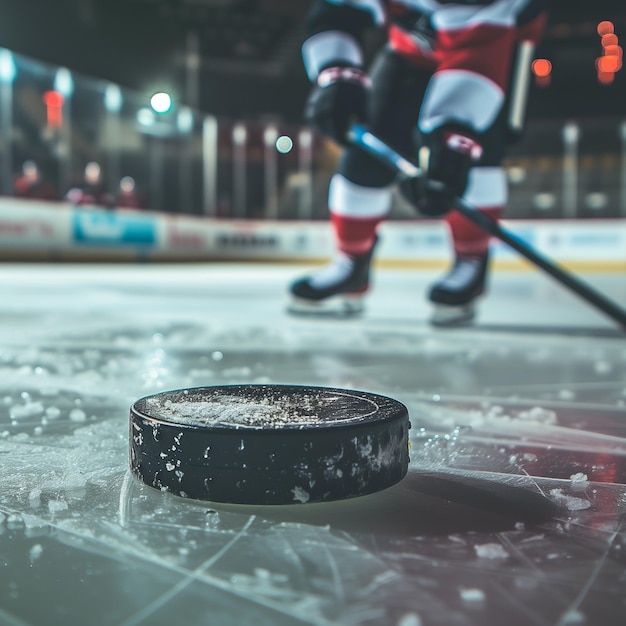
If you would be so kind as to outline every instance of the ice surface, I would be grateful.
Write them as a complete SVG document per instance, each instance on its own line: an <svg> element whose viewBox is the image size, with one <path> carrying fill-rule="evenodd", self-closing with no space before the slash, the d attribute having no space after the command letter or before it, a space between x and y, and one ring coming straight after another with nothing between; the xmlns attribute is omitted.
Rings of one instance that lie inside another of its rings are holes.
<svg viewBox="0 0 626 626"><path fill-rule="evenodd" d="M428 326L424 292L436 274L380 270L366 315L357 321L295 319L284 314L285 286L301 268L250 266L29 266L2 266L0 280L0 624L117 626L189 624L252 625L475 626L622 625L626 607L626 353L623 335L585 305L535 274L496 274L476 328L437 331ZM128 473L128 409L138 398L168 389L248 383L316 385L371 391L396 398L408 406L412 423L410 472L401 483L380 493L335 503L256 507L190 501L143 486ZM626 303L623 277L594 277L594 285Z"/></svg>

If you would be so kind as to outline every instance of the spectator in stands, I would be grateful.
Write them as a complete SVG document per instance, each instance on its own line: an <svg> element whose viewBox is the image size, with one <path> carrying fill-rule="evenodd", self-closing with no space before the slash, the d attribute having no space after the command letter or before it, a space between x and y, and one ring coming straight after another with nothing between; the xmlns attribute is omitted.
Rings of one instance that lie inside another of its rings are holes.
<svg viewBox="0 0 626 626"><path fill-rule="evenodd" d="M115 204L115 199L114 195L107 191L104 184L101 167L97 162L94 161L87 163L84 172L84 183L79 187L74 187L69 190L66 195L66 199L72 203L81 206L99 206L107 208L114 208Z"/></svg>
<svg viewBox="0 0 626 626"><path fill-rule="evenodd" d="M116 207L140 209L145 208L145 204L142 195L138 192L134 178L130 176L124 176L120 181L116 202Z"/></svg>
<svg viewBox="0 0 626 626"><path fill-rule="evenodd" d="M44 179L37 164L32 160L28 160L23 163L21 174L16 177L14 184L14 194L18 197L23 198L49 200L52 201L58 199L58 194L53 185Z"/></svg>

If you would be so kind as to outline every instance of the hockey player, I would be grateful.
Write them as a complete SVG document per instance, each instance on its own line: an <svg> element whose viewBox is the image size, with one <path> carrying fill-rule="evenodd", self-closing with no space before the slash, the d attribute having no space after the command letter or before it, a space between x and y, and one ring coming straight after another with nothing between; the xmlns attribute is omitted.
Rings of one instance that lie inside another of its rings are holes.
<svg viewBox="0 0 626 626"><path fill-rule="evenodd" d="M390 209L395 173L346 140L349 127L354 122L365 123L373 133L426 170L424 180L400 189L424 216L445 216L456 257L450 272L430 289L429 298L435 305L434 324L467 322L475 316L474 302L485 290L489 257L489 235L454 210L450 204L453 196L462 196L494 220L500 217L507 199L506 179L501 163L511 132L510 115L519 115L520 93L510 94L515 85L525 85L512 74L521 57L522 72L529 72L528 51L539 39L546 22L546 0L315 0L308 15L302 52L306 72L314 86L306 105L305 118L319 131L344 146L339 166L329 187L329 212L338 250L333 263L291 285L292 310L322 310L339 305L341 312L350 313L362 311L362 297L369 288L370 267L377 238L376 229ZM371 27L386 28L387 42L376 58L370 73L364 70L362 36Z"/></svg>

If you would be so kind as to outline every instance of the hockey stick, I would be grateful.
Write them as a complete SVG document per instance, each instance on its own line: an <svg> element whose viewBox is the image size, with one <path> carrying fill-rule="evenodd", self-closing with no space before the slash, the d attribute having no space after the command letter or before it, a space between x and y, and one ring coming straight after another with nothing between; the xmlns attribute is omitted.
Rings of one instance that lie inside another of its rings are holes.
<svg viewBox="0 0 626 626"><path fill-rule="evenodd" d="M476 209L473 205L461 198L456 197L454 203L454 208L465 217L493 236L507 244L581 297L601 310L626 330L626 311L563 269L547 258L540 254L516 236L509 232L500 225ZM397 172L400 178L419 178L423 174L422 170L401 155L361 125L353 125L350 130L348 138L350 143L363 149Z"/></svg>

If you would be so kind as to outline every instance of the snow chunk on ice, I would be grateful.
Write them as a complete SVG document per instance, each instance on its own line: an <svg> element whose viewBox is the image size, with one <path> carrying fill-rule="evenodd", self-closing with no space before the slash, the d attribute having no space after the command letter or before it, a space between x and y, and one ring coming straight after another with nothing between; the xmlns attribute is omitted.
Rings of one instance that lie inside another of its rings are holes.
<svg viewBox="0 0 626 626"><path fill-rule="evenodd" d="M28 503L29 507L35 509L39 507L41 503L42 489L36 488L29 492L28 499Z"/></svg>
<svg viewBox="0 0 626 626"><path fill-rule="evenodd" d="M54 513L66 510L69 508L67 502L59 500L50 500L48 503L48 507L51 513Z"/></svg>
<svg viewBox="0 0 626 626"><path fill-rule="evenodd" d="M613 368L610 362L601 360L594 363L594 371L599 375L607 374L611 372Z"/></svg>
<svg viewBox="0 0 626 626"><path fill-rule="evenodd" d="M70 411L69 416L70 420L74 422L85 422L86 420L86 413L81 409L75 408Z"/></svg>
<svg viewBox="0 0 626 626"><path fill-rule="evenodd" d="M570 476L570 480L574 483L583 482L587 482L588 478L586 474L580 472L574 474Z"/></svg>
<svg viewBox="0 0 626 626"><path fill-rule="evenodd" d="M565 626L575 625L587 623L584 614L576 610L571 610L563 615L559 623Z"/></svg>
<svg viewBox="0 0 626 626"><path fill-rule="evenodd" d="M35 544L31 549L29 554L31 562L36 560L39 559L43 551L43 547L39 544Z"/></svg>
<svg viewBox="0 0 626 626"><path fill-rule="evenodd" d="M47 418L52 420L57 419L60 417L61 413L60 409L58 407L54 406L50 406L45 410L45 414Z"/></svg>
<svg viewBox="0 0 626 626"><path fill-rule="evenodd" d="M300 487L296 486L292 491L294 495L294 500L303 503L307 503L311 495Z"/></svg>
<svg viewBox="0 0 626 626"><path fill-rule="evenodd" d="M565 495L561 489L553 489L549 492L554 501L565 506L568 510L573 511L583 510L591 508L591 503L586 500L572 496Z"/></svg>
<svg viewBox="0 0 626 626"><path fill-rule="evenodd" d="M460 588L460 594L461 598L465 603L470 604L482 604L485 600L486 597L484 592L480 589L474 588Z"/></svg>
<svg viewBox="0 0 626 626"><path fill-rule="evenodd" d="M402 616L398 622L396 626L422 626L422 620L417 614L413 613L409 613Z"/></svg>
<svg viewBox="0 0 626 626"><path fill-rule="evenodd" d="M586 474L580 472L570 476L570 487L572 491L584 491L589 485L588 478Z"/></svg>
<svg viewBox="0 0 626 626"><path fill-rule="evenodd" d="M48 523L40 517L26 513L22 513L22 520L26 529L32 530L41 529L46 527Z"/></svg>
<svg viewBox="0 0 626 626"><path fill-rule="evenodd" d="M492 559L503 559L508 558L509 554L499 543L486 543L488 544L476 545L474 547L476 553L479 558Z"/></svg>

